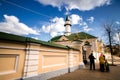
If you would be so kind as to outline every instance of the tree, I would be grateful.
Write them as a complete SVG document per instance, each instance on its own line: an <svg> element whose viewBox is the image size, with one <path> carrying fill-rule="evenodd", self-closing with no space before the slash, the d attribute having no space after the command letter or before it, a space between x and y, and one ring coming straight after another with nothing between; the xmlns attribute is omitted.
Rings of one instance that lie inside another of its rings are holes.
<svg viewBox="0 0 120 80"><path fill-rule="evenodd" d="M113 22L105 22L103 25L103 30L104 28L105 35L108 39L109 46L111 55L112 63L113 66L114 64L113 57L113 53L112 44L114 43L113 40L114 31L113 27L115 26Z"/></svg>

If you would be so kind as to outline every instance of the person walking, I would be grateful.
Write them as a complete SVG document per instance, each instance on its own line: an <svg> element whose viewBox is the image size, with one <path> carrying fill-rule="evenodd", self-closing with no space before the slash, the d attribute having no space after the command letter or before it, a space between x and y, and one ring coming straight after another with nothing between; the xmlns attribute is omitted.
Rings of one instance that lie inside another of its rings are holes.
<svg viewBox="0 0 120 80"><path fill-rule="evenodd" d="M90 70L93 70L91 69L95 70L95 63L94 59L97 59L93 56L93 52L89 55L90 63Z"/></svg>

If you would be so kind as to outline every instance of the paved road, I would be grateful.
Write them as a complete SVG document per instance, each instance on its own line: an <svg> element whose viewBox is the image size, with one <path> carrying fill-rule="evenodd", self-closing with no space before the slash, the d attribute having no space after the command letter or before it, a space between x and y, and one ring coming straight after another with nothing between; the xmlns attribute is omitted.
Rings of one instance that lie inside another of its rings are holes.
<svg viewBox="0 0 120 80"><path fill-rule="evenodd" d="M89 65L87 65L85 69L76 70L76 71L69 73L67 73L63 75L53 78L49 79L50 80L120 80L120 64L117 64L117 66L110 66L110 72L100 72L99 70L99 66L100 65L96 64L96 70L94 71L95 70L91 70L93 71L89 70Z"/></svg>

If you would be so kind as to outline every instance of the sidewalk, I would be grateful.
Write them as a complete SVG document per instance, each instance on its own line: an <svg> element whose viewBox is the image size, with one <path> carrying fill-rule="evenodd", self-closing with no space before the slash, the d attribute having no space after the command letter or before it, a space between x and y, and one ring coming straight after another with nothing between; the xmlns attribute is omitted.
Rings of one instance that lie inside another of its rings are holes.
<svg viewBox="0 0 120 80"><path fill-rule="evenodd" d="M96 70L89 70L89 65L86 66L86 68L74 71L75 72L67 73L66 74L53 78L47 80L120 80L120 64L119 64L116 66L110 66L110 72L100 72L99 69L99 64L96 64Z"/></svg>

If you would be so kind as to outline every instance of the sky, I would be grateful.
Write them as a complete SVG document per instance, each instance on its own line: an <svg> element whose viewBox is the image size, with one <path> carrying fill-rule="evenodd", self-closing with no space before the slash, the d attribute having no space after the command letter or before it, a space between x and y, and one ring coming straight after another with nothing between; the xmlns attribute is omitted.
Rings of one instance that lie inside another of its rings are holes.
<svg viewBox="0 0 120 80"><path fill-rule="evenodd" d="M71 32L73 33L82 32L86 32L97 37L99 38L97 39L103 39L103 31L101 25L105 20L114 20L115 24L120 25L120 0L0 0L0 32L4 32L14 34L23 36L27 37L31 37L37 39L45 41L47 41L56 36L60 35L64 35L65 29L64 25L66 16L67 15L70 17L72 26L71 27Z"/></svg>

